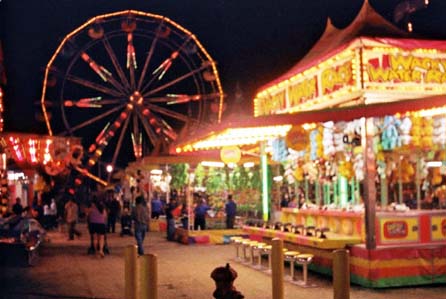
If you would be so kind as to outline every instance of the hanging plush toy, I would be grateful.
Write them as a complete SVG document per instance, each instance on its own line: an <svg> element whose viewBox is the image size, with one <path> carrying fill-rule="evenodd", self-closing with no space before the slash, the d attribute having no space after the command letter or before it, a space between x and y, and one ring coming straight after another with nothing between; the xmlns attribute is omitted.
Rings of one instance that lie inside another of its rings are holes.
<svg viewBox="0 0 446 299"><path fill-rule="evenodd" d="M364 167L364 160L363 155L362 153L358 153L354 155L353 166L355 176L357 180L361 181L365 178Z"/></svg>
<svg viewBox="0 0 446 299"><path fill-rule="evenodd" d="M334 122L330 121L323 124L323 138L322 142L324 151L324 156L327 158L335 154L334 138L333 134L334 126Z"/></svg>
<svg viewBox="0 0 446 299"><path fill-rule="evenodd" d="M411 136L410 134L412 126L412 122L410 118L408 117L404 117L401 121L401 123L399 127L400 131L401 144L406 146L410 144L411 140Z"/></svg>
<svg viewBox="0 0 446 299"><path fill-rule="evenodd" d="M391 150L397 147L401 147L401 142L398 130L397 128L399 124L399 120L398 120L393 116L385 116L384 119L381 137L381 141L382 149L385 150Z"/></svg>
<svg viewBox="0 0 446 299"><path fill-rule="evenodd" d="M438 145L446 145L446 117L442 116L438 116L433 119L433 142Z"/></svg>

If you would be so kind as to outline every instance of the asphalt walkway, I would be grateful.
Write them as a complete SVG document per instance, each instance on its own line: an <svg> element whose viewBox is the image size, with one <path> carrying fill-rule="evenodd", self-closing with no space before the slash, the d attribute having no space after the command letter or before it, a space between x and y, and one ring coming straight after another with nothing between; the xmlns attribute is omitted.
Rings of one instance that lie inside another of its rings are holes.
<svg viewBox="0 0 446 299"><path fill-rule="evenodd" d="M79 225L84 232L83 237L69 242L65 232L49 232L48 236L49 240L41 248L40 257L36 266L23 268L13 267L0 268L0 298L11 299L71 298L121 299L124 295L124 263L123 254L125 246L136 243L131 236L120 237L118 233L108 235L111 253L104 258L87 254L89 238L85 230L85 225ZM185 245L165 240L165 233L150 232L145 242L145 252L158 255L158 291L159 299L182 298L198 299L212 298L214 284L209 275L214 268L230 262L239 274L234 285L249 299L272 299L272 284L270 275L234 261L235 251L231 245ZM396 299L445 298L446 286L399 288L376 290L352 286L350 294L351 299ZM333 298L333 293L331 279L310 273L310 283L317 286L312 288L305 288L285 282L284 299L328 299ZM299 270L296 275L302 275Z"/></svg>

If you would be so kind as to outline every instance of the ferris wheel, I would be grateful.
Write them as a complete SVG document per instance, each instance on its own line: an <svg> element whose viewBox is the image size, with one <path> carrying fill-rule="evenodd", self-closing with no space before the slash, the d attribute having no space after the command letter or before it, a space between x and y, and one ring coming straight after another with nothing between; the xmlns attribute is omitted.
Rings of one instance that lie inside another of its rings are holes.
<svg viewBox="0 0 446 299"><path fill-rule="evenodd" d="M198 127L220 121L224 98L216 64L194 34L168 18L158 15L131 10L96 16L67 35L62 41L46 66L41 101L41 107L48 131L50 135L73 135L82 138L87 158L85 163L88 168L98 164L121 165L145 155L167 152L169 144L182 136L194 133Z"/></svg>

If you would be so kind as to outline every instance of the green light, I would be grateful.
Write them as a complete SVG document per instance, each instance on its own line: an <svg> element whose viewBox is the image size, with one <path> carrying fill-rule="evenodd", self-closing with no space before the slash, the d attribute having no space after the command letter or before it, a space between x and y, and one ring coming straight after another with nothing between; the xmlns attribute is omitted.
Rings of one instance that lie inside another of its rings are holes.
<svg viewBox="0 0 446 299"><path fill-rule="evenodd" d="M347 205L348 197L348 188L349 186L347 178L343 177L344 176L339 175L339 181L338 179L339 185L339 199L340 205L341 207L345 207Z"/></svg>
<svg viewBox="0 0 446 299"><path fill-rule="evenodd" d="M263 142L261 142L260 145L260 160L262 175L262 201L263 219L264 221L268 221L269 215L269 202L268 181L268 173L267 160L267 156L265 152L265 146Z"/></svg>

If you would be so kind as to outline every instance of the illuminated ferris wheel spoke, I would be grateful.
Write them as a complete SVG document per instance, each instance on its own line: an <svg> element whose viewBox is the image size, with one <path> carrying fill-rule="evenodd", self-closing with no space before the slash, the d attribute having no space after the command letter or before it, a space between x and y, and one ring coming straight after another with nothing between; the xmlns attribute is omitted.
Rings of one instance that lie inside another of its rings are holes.
<svg viewBox="0 0 446 299"><path fill-rule="evenodd" d="M171 53L170 57L164 60L152 73L152 75L158 76L156 79L161 80L166 73L171 67L173 63L178 57L180 54L180 52L189 41L191 36L189 35L188 37L179 48Z"/></svg>
<svg viewBox="0 0 446 299"><path fill-rule="evenodd" d="M118 140L117 145L113 154L111 164L115 169L117 158L122 146L125 134L127 131L128 126L130 119L131 118L127 118L124 123L120 132ZM110 179L111 172L110 172L108 177L107 180L108 182Z"/></svg>
<svg viewBox="0 0 446 299"><path fill-rule="evenodd" d="M175 141L178 137L177 133L173 130L173 129L165 120L161 119L162 127L163 125L162 131L164 134L165 135L173 141Z"/></svg>
<svg viewBox="0 0 446 299"><path fill-rule="evenodd" d="M94 117L75 126L71 127L69 131L72 133L76 132L76 131L85 127L91 125L96 122L118 111L126 106L126 104L123 104L105 112ZM64 135L68 132L63 132L65 133Z"/></svg>
<svg viewBox="0 0 446 299"><path fill-rule="evenodd" d="M116 97L121 97L126 96L122 93L118 92L117 91L104 86L98 84L73 75L67 75L66 78L70 81L97 91L99 91L105 94Z"/></svg>
<svg viewBox="0 0 446 299"><path fill-rule="evenodd" d="M120 114L114 122L109 122L96 138L94 143L90 146L88 150L90 154L92 154L88 162L88 164L90 167L95 165L98 159L102 156L104 148L108 145L109 141L114 137L118 129L121 128L122 124L126 120L133 109L133 105L127 105L125 109Z"/></svg>
<svg viewBox="0 0 446 299"><path fill-rule="evenodd" d="M143 114L138 111L138 116L140 120L144 130L149 138L149 139L152 144L156 144L157 142L157 137L151 126L149 122Z"/></svg>
<svg viewBox="0 0 446 299"><path fill-rule="evenodd" d="M159 39L164 22L161 22L156 30L156 33L154 38L151 43L150 48L147 54L142 72L141 73L138 84L137 89L140 90L142 86L148 67L149 64L152 58L154 51L155 48Z"/></svg>
<svg viewBox="0 0 446 299"><path fill-rule="evenodd" d="M102 40L105 48L110 58L119 77L121 81L125 86L129 91L131 88L127 78L124 73L123 69L119 63L115 53L108 40L108 38L105 34Z"/></svg>
<svg viewBox="0 0 446 299"><path fill-rule="evenodd" d="M125 93L125 89L121 83L120 83L113 77L111 72L107 70L104 66L100 65L89 56L86 52L82 52L81 57L98 76L100 76L103 81L106 82L110 83L114 88L118 90L124 94Z"/></svg>
<svg viewBox="0 0 446 299"><path fill-rule="evenodd" d="M151 95L161 91L184 80L200 72L204 69L208 67L207 65L202 65L201 67L191 71L175 79L160 86L145 93L145 90L150 86L146 85L142 91L143 97L145 98Z"/></svg>
<svg viewBox="0 0 446 299"><path fill-rule="evenodd" d="M83 99L82 99L78 101L66 100L64 102L64 106L67 107L72 107L74 106L78 108L100 108L103 106L94 102L86 101Z"/></svg>
<svg viewBox="0 0 446 299"><path fill-rule="evenodd" d="M137 69L136 54L135 48L133 44L133 33L129 32L127 35L127 44L128 42L127 49L127 56L126 67L129 68L132 66L135 69Z"/></svg>
<svg viewBox="0 0 446 299"><path fill-rule="evenodd" d="M170 117L185 122L191 121L191 118L186 115L180 113L161 107L151 104L146 104L146 107L153 111Z"/></svg>

